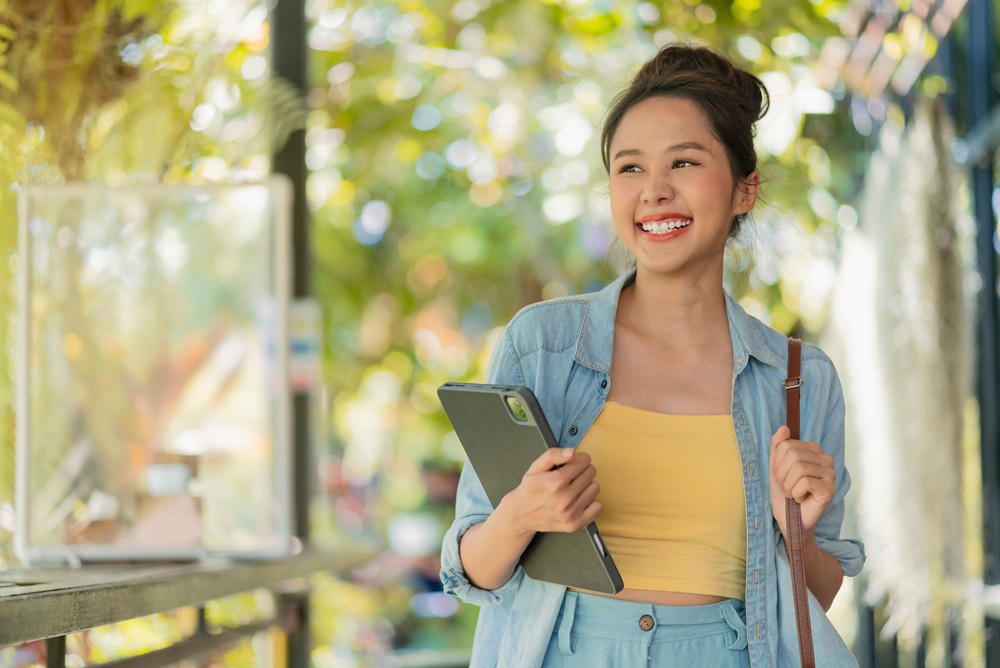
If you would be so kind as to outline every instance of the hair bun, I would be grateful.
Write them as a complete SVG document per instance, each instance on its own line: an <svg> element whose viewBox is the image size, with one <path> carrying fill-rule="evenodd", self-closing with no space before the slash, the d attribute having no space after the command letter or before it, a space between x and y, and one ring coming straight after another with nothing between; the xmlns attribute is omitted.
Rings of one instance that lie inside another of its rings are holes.
<svg viewBox="0 0 1000 668"><path fill-rule="evenodd" d="M730 59L708 48L679 44L668 44L640 69L629 88L636 93L651 93L661 88L666 81L673 81L680 77L695 80L709 77L720 81L735 92L734 100L752 124L763 118L769 108L769 97L765 86L759 78L735 65Z"/></svg>

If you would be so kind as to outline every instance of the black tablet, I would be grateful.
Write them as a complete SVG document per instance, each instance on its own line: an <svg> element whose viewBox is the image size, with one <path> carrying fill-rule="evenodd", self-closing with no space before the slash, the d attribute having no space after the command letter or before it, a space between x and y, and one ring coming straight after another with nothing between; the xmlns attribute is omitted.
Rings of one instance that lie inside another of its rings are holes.
<svg viewBox="0 0 1000 668"><path fill-rule="evenodd" d="M518 486L531 463L549 448L558 446L533 393L527 387L448 382L438 388L438 396L494 509L506 494ZM606 594L615 594L622 590L623 582L611 556L605 548L595 522L573 533L539 532L523 553L520 563L526 574L535 579Z"/></svg>

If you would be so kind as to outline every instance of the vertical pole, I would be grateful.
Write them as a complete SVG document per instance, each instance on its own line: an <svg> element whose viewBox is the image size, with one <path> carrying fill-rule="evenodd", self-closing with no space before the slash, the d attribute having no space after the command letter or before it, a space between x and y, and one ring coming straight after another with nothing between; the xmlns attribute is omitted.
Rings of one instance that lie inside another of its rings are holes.
<svg viewBox="0 0 1000 668"><path fill-rule="evenodd" d="M293 298L301 298L311 295L311 274L309 220L306 193L305 131L301 129L292 133L284 146L279 148L273 159L273 171L289 176L293 187L292 236ZM277 0L271 14L272 56L273 73L296 86L305 100L307 89L307 64L305 0ZM306 544L309 536L310 468L311 448L309 395L296 393L293 400L293 531ZM300 594L294 605L297 624L287 637L288 666L292 668L306 668L310 667L311 643L309 628L309 595L307 591Z"/></svg>
<svg viewBox="0 0 1000 668"><path fill-rule="evenodd" d="M200 635L209 633L206 609L204 604L197 606L196 634Z"/></svg>
<svg viewBox="0 0 1000 668"><path fill-rule="evenodd" d="M977 223L977 262L982 281L982 289L979 296L977 337L978 365L977 388L980 418L984 516L983 536L984 542L985 580L987 584L1000 584L1000 441L1000 379L997 286L996 253L996 225L992 204L994 178L991 151L987 158L972 167L974 210ZM970 0L968 11L969 28L970 108L970 128L986 120L998 100L993 80L993 54L995 38L990 0ZM986 619L986 665L1000 665L1000 621Z"/></svg>
<svg viewBox="0 0 1000 668"><path fill-rule="evenodd" d="M309 216L306 198L305 130L296 130L274 156L274 171L288 176L292 182L294 197L292 221L293 296L298 299L311 294L311 269L309 239ZM307 90L306 27L304 0L278 0L272 14L272 51L274 75L283 78L296 86L302 93L304 99ZM304 394L296 394L293 405L294 459L293 469L294 515L293 526L295 534L305 542L309 534L310 465L309 398Z"/></svg>
<svg viewBox="0 0 1000 668"><path fill-rule="evenodd" d="M877 637L874 607L865 602L860 584L864 579L858 578L854 586L855 607L858 612L858 632L851 649L857 658L861 668L875 668L877 657L876 651L877 645Z"/></svg>
<svg viewBox="0 0 1000 668"><path fill-rule="evenodd" d="M286 620L286 668L308 668L311 664L311 648L309 634L310 617L309 606L309 590L279 592L278 597L283 616Z"/></svg>
<svg viewBox="0 0 1000 668"><path fill-rule="evenodd" d="M56 636L46 639L46 668L66 668L66 636Z"/></svg>

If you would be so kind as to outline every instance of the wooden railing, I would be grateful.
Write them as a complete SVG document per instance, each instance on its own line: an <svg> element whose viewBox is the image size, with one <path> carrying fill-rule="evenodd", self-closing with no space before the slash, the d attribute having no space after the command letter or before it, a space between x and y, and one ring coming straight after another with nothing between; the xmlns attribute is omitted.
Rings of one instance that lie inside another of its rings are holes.
<svg viewBox="0 0 1000 668"><path fill-rule="evenodd" d="M102 665L106 668L160 667L226 648L241 639L267 629L283 629L285 636L283 655L275 657L275 663L296 668L308 668L310 653L307 623L309 587L306 576L322 571L343 574L375 557L376 550L371 546L350 544L327 548L312 548L298 555L274 561L241 562L224 560L177 564L139 564L86 566L78 568L24 568L0 572L0 647L44 640L47 646L47 668L66 668L66 635L95 627L185 607L197 606L200 614L196 633L166 648ZM270 589L275 595L274 617L212 634L205 628L204 602L260 588Z"/></svg>

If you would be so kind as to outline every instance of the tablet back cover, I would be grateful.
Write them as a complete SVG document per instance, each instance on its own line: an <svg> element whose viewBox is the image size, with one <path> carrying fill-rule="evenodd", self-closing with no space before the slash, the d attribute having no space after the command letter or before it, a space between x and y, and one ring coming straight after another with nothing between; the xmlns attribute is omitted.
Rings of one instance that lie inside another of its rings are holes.
<svg viewBox="0 0 1000 668"><path fill-rule="evenodd" d="M547 448L558 446L532 392L526 387L454 383L447 383L438 389L438 395L494 509L506 494L519 485L525 471ZM622 580L612 559L604 547L595 523L572 533L552 532L538 533L523 554L521 564L527 574L535 579L608 594L618 593L623 587ZM510 397L516 398L524 409L524 422L516 419L506 400Z"/></svg>

